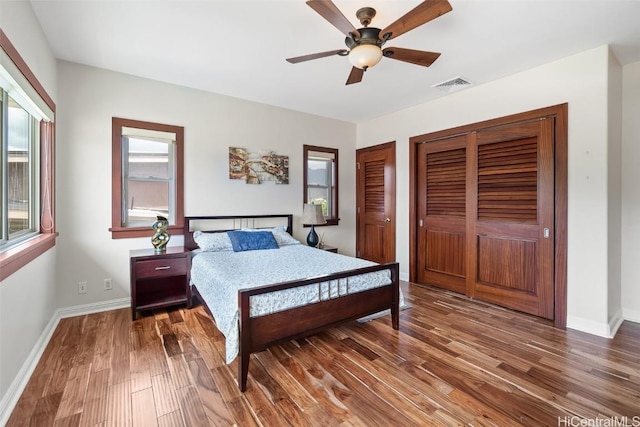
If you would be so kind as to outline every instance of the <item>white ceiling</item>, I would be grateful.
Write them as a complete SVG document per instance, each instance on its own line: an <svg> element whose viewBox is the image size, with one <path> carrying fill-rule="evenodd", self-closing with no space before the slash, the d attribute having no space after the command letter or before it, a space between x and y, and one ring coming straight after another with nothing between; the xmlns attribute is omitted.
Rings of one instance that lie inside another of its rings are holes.
<svg viewBox="0 0 640 427"><path fill-rule="evenodd" d="M443 53L430 68L384 58L378 65L366 72L361 83L345 86L351 67L347 57L334 56L296 64L286 63L285 58L344 48L344 36L301 0L173 0L118 0L30 0L56 58L351 122L364 121L447 95L431 86L459 75L477 85L608 43L622 64L640 61L640 0L449 0L454 10L389 42L385 45ZM383 28L419 4L420 0L334 0L337 6L356 28L361 27L354 12L364 6L374 7L378 13L370 26Z"/></svg>

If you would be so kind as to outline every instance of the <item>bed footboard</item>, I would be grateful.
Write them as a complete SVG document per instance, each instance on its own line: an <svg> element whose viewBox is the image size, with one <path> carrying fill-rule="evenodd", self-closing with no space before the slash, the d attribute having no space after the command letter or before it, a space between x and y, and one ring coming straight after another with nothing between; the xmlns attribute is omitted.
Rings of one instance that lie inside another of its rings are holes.
<svg viewBox="0 0 640 427"><path fill-rule="evenodd" d="M392 325L396 331L399 327L399 263L387 263L313 278L300 281L295 281L238 291L239 320L240 338L239 342L238 381L240 390L244 392L246 387L250 354L280 343L310 335L331 327L388 309L391 309ZM250 300L252 296L352 277L384 270L390 270L390 284L362 291L324 299L314 303L270 314L254 317L250 317Z"/></svg>

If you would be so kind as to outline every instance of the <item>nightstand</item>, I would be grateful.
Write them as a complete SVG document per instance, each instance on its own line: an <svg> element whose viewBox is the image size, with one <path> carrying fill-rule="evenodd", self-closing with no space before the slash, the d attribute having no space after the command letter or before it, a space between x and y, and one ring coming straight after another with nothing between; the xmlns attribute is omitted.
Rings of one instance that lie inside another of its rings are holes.
<svg viewBox="0 0 640 427"><path fill-rule="evenodd" d="M321 248L319 247L317 248L326 251L336 253L338 253L338 249L337 247L327 246L329 245L325 245Z"/></svg>
<svg viewBox="0 0 640 427"><path fill-rule="evenodd" d="M181 247L167 247L165 252L157 253L152 249L134 250L130 251L130 276L132 320L136 319L137 311L156 309L162 307L186 303L187 308L191 308L191 290L189 284L189 276L191 260L190 252Z"/></svg>

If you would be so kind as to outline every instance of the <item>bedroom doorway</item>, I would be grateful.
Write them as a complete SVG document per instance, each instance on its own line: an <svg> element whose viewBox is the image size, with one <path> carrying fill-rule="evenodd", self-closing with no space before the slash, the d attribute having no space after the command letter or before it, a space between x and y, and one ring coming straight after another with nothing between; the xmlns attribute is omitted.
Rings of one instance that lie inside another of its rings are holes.
<svg viewBox="0 0 640 427"><path fill-rule="evenodd" d="M365 259L379 263L394 262L396 257L396 180L395 141L383 144L356 150L356 234L356 256Z"/></svg>
<svg viewBox="0 0 640 427"><path fill-rule="evenodd" d="M417 137L411 138L411 236L410 276L413 282L438 286L467 296L552 320L562 328L566 323L566 104Z"/></svg>

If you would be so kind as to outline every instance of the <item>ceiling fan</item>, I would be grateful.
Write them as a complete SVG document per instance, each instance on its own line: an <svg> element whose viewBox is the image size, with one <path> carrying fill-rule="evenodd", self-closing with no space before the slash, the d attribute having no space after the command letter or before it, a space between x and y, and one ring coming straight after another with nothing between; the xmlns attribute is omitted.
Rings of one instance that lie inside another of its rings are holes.
<svg viewBox="0 0 640 427"><path fill-rule="evenodd" d="M291 63L297 63L335 55L348 56L353 66L345 85L361 82L365 71L374 66L381 60L382 56L401 61L428 67L439 57L440 53L393 47L381 48L386 42L430 21L452 10L451 6L447 0L426 0L397 20L383 29L368 26L376 13L375 9L368 7L361 8L355 13L363 28L356 29L331 0L308 0L307 4L336 28L346 35L345 42L348 49L342 49L316 53L285 59Z"/></svg>

